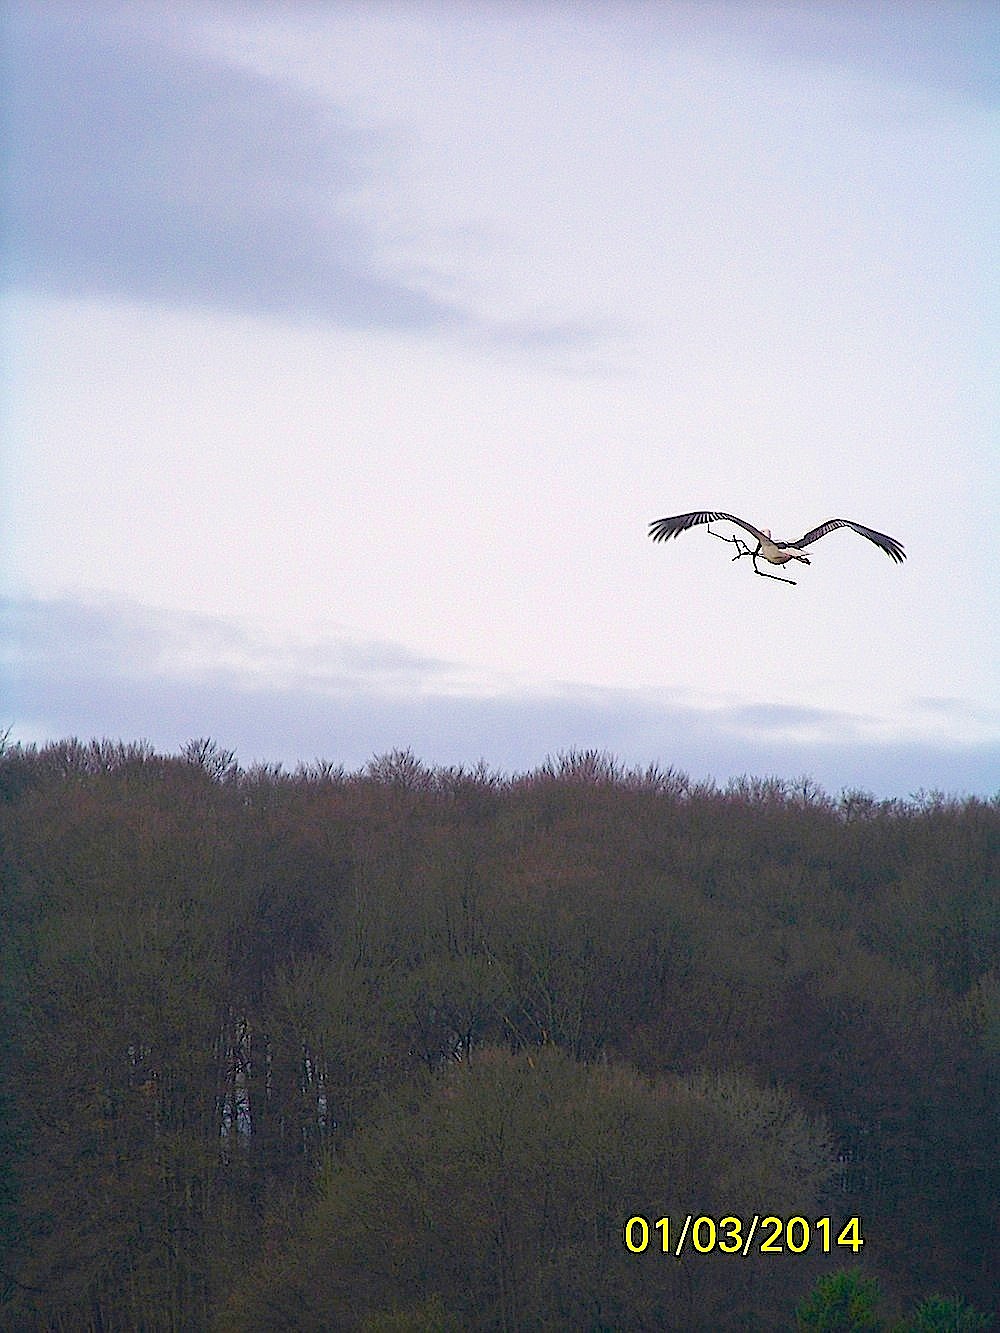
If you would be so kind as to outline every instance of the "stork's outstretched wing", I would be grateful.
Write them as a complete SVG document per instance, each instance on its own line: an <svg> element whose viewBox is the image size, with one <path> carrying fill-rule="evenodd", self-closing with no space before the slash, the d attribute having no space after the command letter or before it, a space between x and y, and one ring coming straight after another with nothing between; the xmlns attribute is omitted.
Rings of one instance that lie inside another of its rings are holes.
<svg viewBox="0 0 1000 1333"><path fill-rule="evenodd" d="M649 528L649 535L655 541L667 540L694 526L715 521L728 521L738 525L760 541L764 541L764 534L750 523L738 517L721 512L698 511L681 515L663 518L652 522Z"/></svg>
<svg viewBox="0 0 1000 1333"><path fill-rule="evenodd" d="M893 538L849 520L841 519L830 519L808 532L799 540L789 543L780 543L781 547L789 546L800 548L812 543L837 528L847 527L869 540L886 552L896 562L901 563L905 558L905 552L902 544Z"/></svg>

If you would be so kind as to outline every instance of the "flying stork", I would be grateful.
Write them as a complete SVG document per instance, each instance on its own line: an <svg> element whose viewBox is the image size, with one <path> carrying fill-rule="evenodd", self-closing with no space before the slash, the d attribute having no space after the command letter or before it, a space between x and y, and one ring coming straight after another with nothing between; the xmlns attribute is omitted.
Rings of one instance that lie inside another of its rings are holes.
<svg viewBox="0 0 1000 1333"><path fill-rule="evenodd" d="M652 521L648 533L654 541L667 540L692 527L717 521L728 521L741 527L758 541L754 551L739 536L726 537L707 528L710 534L735 544L737 549L734 561L745 555L751 556L755 573L794 585L795 580L769 574L759 569L757 563L759 557L774 565L783 565L794 559L810 565L809 556L801 549L838 528L847 527L874 543L896 562L901 563L905 558L904 547L895 539L847 519L828 519L794 542L774 541L769 529L759 529L745 520L730 514L720 512L698 511Z"/></svg>

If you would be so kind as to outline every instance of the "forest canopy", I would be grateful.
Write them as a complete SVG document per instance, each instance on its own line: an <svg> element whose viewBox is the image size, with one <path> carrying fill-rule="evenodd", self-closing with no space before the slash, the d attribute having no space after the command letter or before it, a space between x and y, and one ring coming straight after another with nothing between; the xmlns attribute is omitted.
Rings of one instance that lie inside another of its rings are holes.
<svg viewBox="0 0 1000 1333"><path fill-rule="evenodd" d="M29 1330L350 1329L791 1329L820 1293L876 1283L894 1314L956 1293L988 1311L997 1220L997 1076L1000 1059L1000 801L926 794L891 802L772 778L697 785L673 769L626 770L601 753L569 753L525 775L426 767L408 751L381 756L357 773L328 765L247 767L209 740L166 756L143 744L69 741L0 752L0 1152L0 1326ZM726 1254L719 1245L664 1255L656 1221L754 1216L807 1219L814 1240L799 1252ZM627 1223L645 1218L654 1241L629 1249ZM864 1244L837 1247L839 1227L856 1216ZM815 1222L829 1216L834 1243L824 1252Z"/></svg>

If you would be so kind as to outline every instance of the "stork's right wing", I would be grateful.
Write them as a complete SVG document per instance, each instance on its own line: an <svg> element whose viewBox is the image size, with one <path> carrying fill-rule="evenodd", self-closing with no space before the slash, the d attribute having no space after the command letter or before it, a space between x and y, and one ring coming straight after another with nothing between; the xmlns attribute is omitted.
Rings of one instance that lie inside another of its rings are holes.
<svg viewBox="0 0 1000 1333"><path fill-rule="evenodd" d="M649 528L649 535L655 541L667 540L692 527L714 521L728 521L734 523L744 529L759 541L765 540L763 533L751 524L736 516L721 512L698 511L676 516L663 518L652 522Z"/></svg>

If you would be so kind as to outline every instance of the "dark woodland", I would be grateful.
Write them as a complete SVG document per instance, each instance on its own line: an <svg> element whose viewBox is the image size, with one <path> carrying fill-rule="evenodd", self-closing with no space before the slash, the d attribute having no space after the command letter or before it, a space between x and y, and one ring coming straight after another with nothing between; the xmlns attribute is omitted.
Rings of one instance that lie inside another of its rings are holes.
<svg viewBox="0 0 1000 1333"><path fill-rule="evenodd" d="M525 776L425 767L407 751L387 755L354 774L332 766L240 768L233 754L202 740L169 757L147 746L69 741L40 748L8 744L0 754L0 1157L0 1328L71 1333L134 1330L712 1330L985 1328L994 1305L997 1217L997 1078L1000 1049L999 799L830 797L806 780L695 784L673 770L628 771L599 753L568 754ZM807 1219L813 1241L799 1252L727 1254L700 1235L705 1252L663 1253L655 1221L668 1216L672 1243L687 1217ZM652 1239L639 1254L624 1244L629 1218L646 1218ZM864 1245L836 1244L840 1225L857 1216ZM829 1216L834 1244L824 1253L815 1223Z"/></svg>

